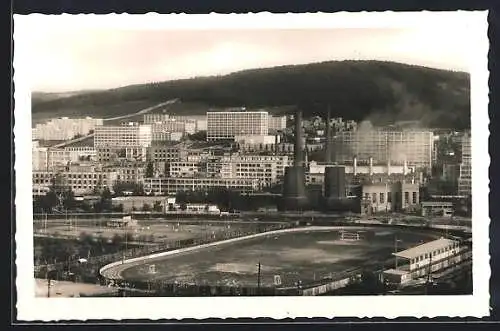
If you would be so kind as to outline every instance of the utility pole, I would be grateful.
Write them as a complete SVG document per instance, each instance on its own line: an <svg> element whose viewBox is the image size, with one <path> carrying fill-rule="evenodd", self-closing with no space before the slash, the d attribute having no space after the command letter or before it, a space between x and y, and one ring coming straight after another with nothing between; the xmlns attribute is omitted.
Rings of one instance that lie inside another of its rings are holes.
<svg viewBox="0 0 500 331"><path fill-rule="evenodd" d="M257 288L257 294L260 294L261 278L261 264L259 260L258 267L258 271Z"/></svg>
<svg viewBox="0 0 500 331"><path fill-rule="evenodd" d="M431 252L429 259L429 266L427 275L427 279L425 285L425 294L428 294L428 288L430 283L430 279L432 270L432 254Z"/></svg>
<svg viewBox="0 0 500 331"><path fill-rule="evenodd" d="M397 235L396 234L394 245L395 264L395 269L399 268L398 267L398 258L396 254L397 254L398 250L398 245L397 247L398 242L402 241L397 239Z"/></svg>
<svg viewBox="0 0 500 331"><path fill-rule="evenodd" d="M49 275L48 265L48 261L46 261L46 271L47 287L47 297L50 297L50 293L51 281Z"/></svg>

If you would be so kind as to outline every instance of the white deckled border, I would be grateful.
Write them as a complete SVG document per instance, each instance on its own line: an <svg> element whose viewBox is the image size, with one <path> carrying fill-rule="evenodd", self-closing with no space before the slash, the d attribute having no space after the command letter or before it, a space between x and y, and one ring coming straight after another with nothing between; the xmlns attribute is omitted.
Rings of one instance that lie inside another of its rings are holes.
<svg viewBox="0 0 500 331"><path fill-rule="evenodd" d="M81 320L96 319L156 319L266 317L278 319L301 317L382 317L393 318L401 316L426 317L446 316L455 317L482 317L489 314L489 283L490 271L489 260L488 169L489 165L488 142L488 127L487 12L461 12L369 13L306 14L279 14L187 15L183 14L166 16L157 14L135 15L76 15L46 16L38 14L14 17L14 34L15 126L16 216L17 319L27 321ZM443 26L467 26L468 36L462 36L470 59L471 74L473 211L473 254L474 294L469 296L440 296L306 297L281 297L139 298L35 298L35 283L33 277L32 207L31 186L31 115L29 70L30 56L37 56L28 52L30 26L53 24L64 28L66 22L96 29L107 27L126 29L256 29L285 28L292 29L349 28L415 28L424 25L428 28Z"/></svg>

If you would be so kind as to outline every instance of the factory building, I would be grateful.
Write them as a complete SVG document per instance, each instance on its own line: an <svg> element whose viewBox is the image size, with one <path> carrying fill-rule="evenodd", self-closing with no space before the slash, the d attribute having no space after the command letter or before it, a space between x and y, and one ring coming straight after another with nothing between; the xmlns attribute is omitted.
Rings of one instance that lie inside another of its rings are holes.
<svg viewBox="0 0 500 331"><path fill-rule="evenodd" d="M226 140L234 140L235 136L240 135L268 135L268 113L264 111L209 111L207 114L207 141Z"/></svg>
<svg viewBox="0 0 500 331"><path fill-rule="evenodd" d="M380 212L399 212L408 211L413 209L417 209L420 203L420 187L416 184L401 182L394 183L377 183L365 184L361 186L361 214L372 214Z"/></svg>
<svg viewBox="0 0 500 331"><path fill-rule="evenodd" d="M355 156L360 160L367 160L371 157L375 164L385 164L389 161L394 165L402 165L406 159L408 166L431 169L432 165L433 146L433 135L432 131L420 130L388 131L379 129L359 129L356 131L351 131L339 132L336 136L332 138L332 160L340 164L349 164Z"/></svg>

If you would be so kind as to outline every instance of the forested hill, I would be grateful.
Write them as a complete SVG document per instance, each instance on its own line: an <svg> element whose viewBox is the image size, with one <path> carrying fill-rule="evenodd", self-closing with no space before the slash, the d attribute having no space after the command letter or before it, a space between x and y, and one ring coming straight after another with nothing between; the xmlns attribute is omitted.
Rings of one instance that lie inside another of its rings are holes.
<svg viewBox="0 0 500 331"><path fill-rule="evenodd" d="M179 98L184 103L191 103L208 107L224 107L245 106L249 108L296 106L300 107L306 117L324 112L326 103L332 106L332 115L355 120L369 119L375 124L387 124L400 120L420 120L423 126L435 127L466 128L470 126L470 95L469 74L461 72L453 72L390 62L370 61L334 61L304 65L286 66L242 71L223 76L197 78L129 86L116 89L80 94L62 98L45 100L33 98L33 114L58 112L62 116L86 115L106 117L121 112L124 114L136 111L138 106L147 106L170 99ZM185 114L203 111L203 107L184 107L181 111ZM114 114L108 114L112 108Z"/></svg>

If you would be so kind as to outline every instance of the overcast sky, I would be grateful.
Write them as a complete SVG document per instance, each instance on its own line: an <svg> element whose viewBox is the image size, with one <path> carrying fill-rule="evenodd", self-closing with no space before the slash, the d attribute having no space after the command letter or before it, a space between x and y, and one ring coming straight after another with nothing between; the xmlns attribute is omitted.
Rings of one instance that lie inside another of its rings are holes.
<svg viewBox="0 0 500 331"><path fill-rule="evenodd" d="M133 84L210 75L218 75L245 69L291 64L300 64L332 60L361 59L386 60L453 70L468 71L467 59L464 55L467 46L461 34L439 29L337 29L275 30L172 30L150 31L141 30L131 31L107 28L84 28L56 27L46 28L40 26L31 32L29 41L31 85L34 91L52 92L110 88Z"/></svg>

